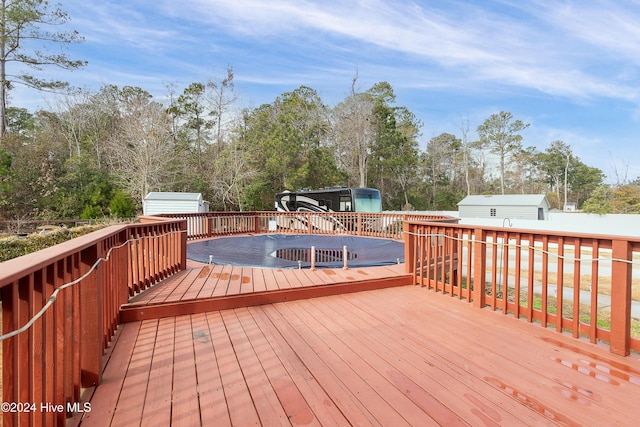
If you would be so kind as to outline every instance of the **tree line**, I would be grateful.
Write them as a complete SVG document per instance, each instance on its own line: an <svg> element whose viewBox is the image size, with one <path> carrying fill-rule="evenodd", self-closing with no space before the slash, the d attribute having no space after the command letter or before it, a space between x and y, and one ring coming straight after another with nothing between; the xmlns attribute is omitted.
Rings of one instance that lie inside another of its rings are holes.
<svg viewBox="0 0 640 427"><path fill-rule="evenodd" d="M191 84L179 93L170 85L162 102L140 87L103 86L97 93L79 92L62 98L56 111L39 110L33 114L21 107L7 107L7 124L0 151L0 211L3 220L34 218L42 219L91 218L106 216L131 217L140 211L143 199L149 191L185 191L202 193L214 210L272 210L276 192L338 185L375 187L381 190L384 210L456 210L456 205L466 194L546 193L553 207L562 208L567 201L595 212L637 212L637 182L612 188L603 185L604 172L584 164L564 141L552 141L543 151L523 145L523 132L528 126L505 111L493 114L476 127L478 140L468 141L469 124L461 121L460 136L444 133L430 139L423 149L419 142L422 124L408 108L397 105L392 85L382 81L365 90L358 90L356 77L346 98L334 106L327 106L315 90L305 85L277 97L271 102L252 109L238 107L232 67L220 79Z"/></svg>

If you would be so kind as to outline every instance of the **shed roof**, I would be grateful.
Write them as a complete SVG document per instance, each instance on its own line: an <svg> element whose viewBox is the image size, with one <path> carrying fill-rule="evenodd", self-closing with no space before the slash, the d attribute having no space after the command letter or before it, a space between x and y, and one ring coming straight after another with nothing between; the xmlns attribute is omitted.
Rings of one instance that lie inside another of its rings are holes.
<svg viewBox="0 0 640 427"><path fill-rule="evenodd" d="M545 194L515 194L513 195L470 195L466 197L458 203L458 206L533 206L548 205Z"/></svg>
<svg viewBox="0 0 640 427"><path fill-rule="evenodd" d="M149 192L145 198L145 200L186 200L190 201L197 200L202 200L202 193L178 192Z"/></svg>

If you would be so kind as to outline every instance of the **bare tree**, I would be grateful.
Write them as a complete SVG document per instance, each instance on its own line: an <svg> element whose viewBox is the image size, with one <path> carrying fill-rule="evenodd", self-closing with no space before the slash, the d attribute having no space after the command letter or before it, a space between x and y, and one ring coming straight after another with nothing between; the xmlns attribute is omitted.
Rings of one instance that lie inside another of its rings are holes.
<svg viewBox="0 0 640 427"><path fill-rule="evenodd" d="M461 142L462 146L463 164L466 188L466 196L471 194L470 175L469 171L470 167L470 145L468 140L469 124L469 120L467 116L466 120L461 120L460 130L462 135Z"/></svg>
<svg viewBox="0 0 640 427"><path fill-rule="evenodd" d="M229 117L231 107L237 100L237 96L234 90L234 81L233 83L234 73L232 67L228 67L226 77L222 78L218 83L211 80L207 83L207 88L209 92L208 96L211 104L211 114L215 119L215 136L216 152L218 156L225 143L225 131L227 126L233 122L233 118Z"/></svg>
<svg viewBox="0 0 640 427"><path fill-rule="evenodd" d="M233 142L223 148L222 152L216 163L216 172L212 178L211 187L216 198L221 201L225 210L229 208L237 207L241 211L243 211L243 191L250 181L260 174L258 171L251 167L250 151L244 149L238 142Z"/></svg>
<svg viewBox="0 0 640 427"><path fill-rule="evenodd" d="M348 171L349 175L358 177L358 185L365 188L367 184L367 170L368 158L371 152L371 145L374 139L374 131L371 121L372 111L374 104L370 94L356 91L357 74L352 80L351 91L347 99L335 107L333 113L333 142L335 146L338 164Z"/></svg>
<svg viewBox="0 0 640 427"><path fill-rule="evenodd" d="M123 115L118 131L109 142L109 155L118 181L133 197L141 202L149 191L161 190L164 184L169 178L171 171L170 165L173 160L173 143L170 131L171 125L165 107L159 103L152 102L142 93L128 100L127 111Z"/></svg>

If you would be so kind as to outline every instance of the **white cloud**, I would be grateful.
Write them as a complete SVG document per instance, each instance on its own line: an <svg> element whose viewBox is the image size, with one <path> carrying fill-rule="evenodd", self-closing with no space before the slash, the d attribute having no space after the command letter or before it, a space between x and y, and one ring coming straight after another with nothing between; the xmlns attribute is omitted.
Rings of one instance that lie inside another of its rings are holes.
<svg viewBox="0 0 640 427"><path fill-rule="evenodd" d="M282 0L266 2L255 0L223 0L214 2L198 0L183 4L167 1L163 7L172 9L172 13L184 18L196 20L211 27L222 27L231 34L254 38L259 42L273 36L281 43L309 49L329 49L329 57L342 49L344 55L350 51L354 58L366 56L361 47L366 45L401 55L409 55L436 75L464 75L467 80L496 82L580 100L596 96L612 97L636 101L639 95L630 82L619 78L619 70L593 70L592 63L599 61L592 49L578 43L585 43L620 52L636 61L640 58L640 28L637 13L626 13L630 9L597 2L585 7L581 1L576 7L550 2L539 2L529 8L518 3L503 2L503 7L518 15L513 16L464 3L452 3L450 8L435 8L426 2L394 2L372 1L331 2Z"/></svg>

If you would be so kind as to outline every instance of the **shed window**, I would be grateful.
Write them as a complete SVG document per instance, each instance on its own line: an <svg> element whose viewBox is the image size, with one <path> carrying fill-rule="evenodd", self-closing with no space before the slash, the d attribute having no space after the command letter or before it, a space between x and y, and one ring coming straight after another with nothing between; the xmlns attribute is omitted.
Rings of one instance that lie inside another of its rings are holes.
<svg viewBox="0 0 640 427"><path fill-rule="evenodd" d="M497 215L496 208L491 208L490 211L490 216L495 217Z"/></svg>

